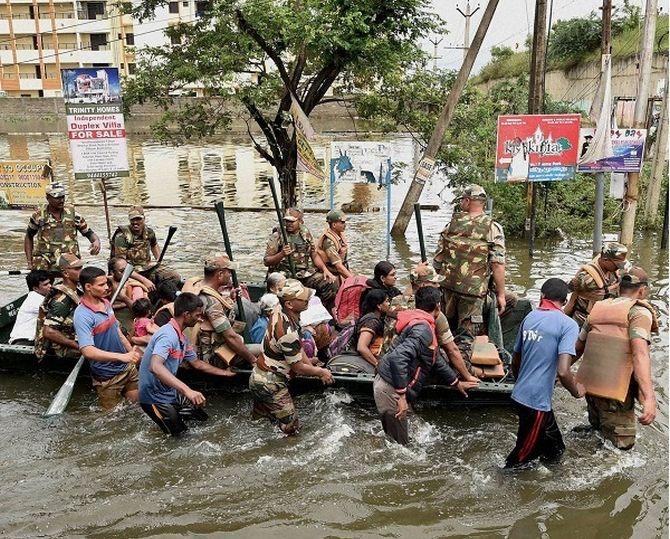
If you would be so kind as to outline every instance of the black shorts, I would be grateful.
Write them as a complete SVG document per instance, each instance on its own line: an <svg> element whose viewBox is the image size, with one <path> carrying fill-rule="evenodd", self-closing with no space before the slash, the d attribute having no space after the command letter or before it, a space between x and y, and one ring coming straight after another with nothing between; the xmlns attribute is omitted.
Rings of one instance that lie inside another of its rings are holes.
<svg viewBox="0 0 670 539"><path fill-rule="evenodd" d="M182 397L178 402L168 403L155 403L151 404L141 403L140 406L144 411L161 429L165 434L169 434L176 437L188 430L185 420L193 419L199 421L204 421L208 419L208 415L200 408L193 407L189 401Z"/></svg>
<svg viewBox="0 0 670 539"><path fill-rule="evenodd" d="M516 403L519 422L516 445L507 458L506 463L506 468L522 465L539 457L546 461L555 461L559 459L565 449L561 433L556 421L553 411L539 411L520 404Z"/></svg>

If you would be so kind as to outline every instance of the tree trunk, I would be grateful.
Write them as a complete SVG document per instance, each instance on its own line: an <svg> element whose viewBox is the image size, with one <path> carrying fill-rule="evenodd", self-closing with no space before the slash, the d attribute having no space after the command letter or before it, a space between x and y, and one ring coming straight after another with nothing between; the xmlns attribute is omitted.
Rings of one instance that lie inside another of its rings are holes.
<svg viewBox="0 0 670 539"><path fill-rule="evenodd" d="M295 138L291 138L288 149L287 147L283 152L284 157L279 164L277 170L279 177L279 181L281 192L281 200L283 208L295 207L297 204L297 176L296 172L297 158L297 150Z"/></svg>

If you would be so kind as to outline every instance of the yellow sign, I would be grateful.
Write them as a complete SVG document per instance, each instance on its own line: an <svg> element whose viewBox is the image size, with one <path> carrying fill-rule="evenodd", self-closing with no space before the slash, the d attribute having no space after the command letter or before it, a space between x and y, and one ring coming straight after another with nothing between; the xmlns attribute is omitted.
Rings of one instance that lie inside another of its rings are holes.
<svg viewBox="0 0 670 539"><path fill-rule="evenodd" d="M45 188L49 181L48 177L42 175L47 164L43 161L2 161L0 165L0 208L35 208L45 203Z"/></svg>
<svg viewBox="0 0 670 539"><path fill-rule="evenodd" d="M300 129L296 129L297 157L297 170L301 170L309 173L316 177L321 181L325 181L325 174L323 170L320 166L316 158L307 138Z"/></svg>

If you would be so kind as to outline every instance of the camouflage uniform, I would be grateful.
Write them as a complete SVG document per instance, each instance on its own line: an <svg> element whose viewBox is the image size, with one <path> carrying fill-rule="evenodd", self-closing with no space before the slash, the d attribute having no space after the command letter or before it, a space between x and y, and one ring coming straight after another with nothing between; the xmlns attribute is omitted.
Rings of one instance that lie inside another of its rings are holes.
<svg viewBox="0 0 670 539"><path fill-rule="evenodd" d="M342 263L345 268L349 269L348 260L348 245L344 238L328 229L321 237L318 242L319 252L326 266L333 274L337 275L338 271L335 264Z"/></svg>
<svg viewBox="0 0 670 539"><path fill-rule="evenodd" d="M635 398L637 394L637 385L632 377L626 398L623 403L616 400L587 395L588 415L590 424L596 429L600 430L605 438L611 441L616 448L623 449L628 449L634 445L636 433L636 419L634 409ZM632 306L628 314L628 336L630 340L638 338L651 342L651 333L658 330L657 320L654 308L646 302L638 301L638 303ZM588 317L580 331L579 340L585 342L591 328ZM613 304L630 300L627 298L616 298L611 300Z"/></svg>
<svg viewBox="0 0 670 539"><path fill-rule="evenodd" d="M201 328L198 333L195 346L198 357L204 361L212 364L220 368L227 368L228 366L215 352L217 348L225 344L223 333L232 328L229 318L231 305L225 304L218 298L207 292L200 292L199 296L203 303L204 307L204 317L209 326L212 330Z"/></svg>
<svg viewBox="0 0 670 539"><path fill-rule="evenodd" d="M316 294L328 310L332 310L338 287L336 283L328 282L322 273L318 271L313 262L312 257L316 247L313 237L305 225L301 225L298 232L287 235L288 242L294 250L290 257L293 261L296 273L295 277L305 286L316 290ZM268 241L265 256L272 256L278 254L282 249L284 244L278 231L274 231ZM275 272L281 272L287 276L291 276L291 271L288 256L276 266L268 268L268 273Z"/></svg>
<svg viewBox="0 0 670 539"><path fill-rule="evenodd" d="M441 283L443 298L443 312L455 327L464 329L477 336L482 330L484 304L486 297L491 270L491 264L496 263L505 264L505 242L503 228L484 213L473 217L463 211L454 214L450 223L441 234L433 263L434 268L446 279Z"/></svg>
<svg viewBox="0 0 670 539"><path fill-rule="evenodd" d="M162 265L151 269L152 257L151 248L157 244L155 232L150 227L146 226L140 236L135 235L129 226L119 226L113 235L112 240L113 245L112 256L122 258L126 260L135 267L135 271L141 272L146 277L156 284L168 280L181 280L180 275L174 271Z"/></svg>
<svg viewBox="0 0 670 539"><path fill-rule="evenodd" d="M79 248L77 238L77 230L89 239L92 233L83 217L77 214L73 205L67 205L63 208L60 222L48 210L48 204L33 213L29 222L27 231L28 235L35 238L32 256L32 269L49 270L55 269L60 254L69 253L79 257Z"/></svg>
<svg viewBox="0 0 670 539"><path fill-rule="evenodd" d="M48 355L54 355L61 358L77 358L81 355L78 350L74 350L44 339L44 327L48 326L60 332L68 339L76 340L73 318L75 309L79 302L79 297L76 291L71 290L62 284L55 284L40 307L37 321L35 347L35 355L41 359Z"/></svg>

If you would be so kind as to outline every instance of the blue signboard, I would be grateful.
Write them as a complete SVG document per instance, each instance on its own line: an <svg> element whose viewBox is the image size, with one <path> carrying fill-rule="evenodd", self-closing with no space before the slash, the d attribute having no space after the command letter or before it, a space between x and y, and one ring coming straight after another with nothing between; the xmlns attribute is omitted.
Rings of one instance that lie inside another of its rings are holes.
<svg viewBox="0 0 670 539"><path fill-rule="evenodd" d="M580 164L578 168L578 172L640 172L642 167L647 129L631 129L623 128L611 131L613 156L593 162ZM580 129L580 156L587 150L590 139L594 136L595 128Z"/></svg>

